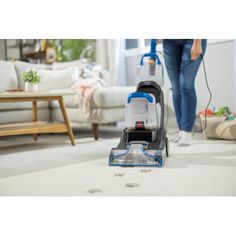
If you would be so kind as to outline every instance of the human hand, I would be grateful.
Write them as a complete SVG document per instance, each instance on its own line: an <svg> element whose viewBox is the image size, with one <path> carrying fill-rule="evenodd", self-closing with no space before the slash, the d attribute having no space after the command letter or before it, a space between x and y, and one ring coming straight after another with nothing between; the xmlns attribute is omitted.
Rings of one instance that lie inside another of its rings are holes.
<svg viewBox="0 0 236 236"><path fill-rule="evenodd" d="M192 46L191 51L191 60L195 61L202 53L201 39L195 39Z"/></svg>

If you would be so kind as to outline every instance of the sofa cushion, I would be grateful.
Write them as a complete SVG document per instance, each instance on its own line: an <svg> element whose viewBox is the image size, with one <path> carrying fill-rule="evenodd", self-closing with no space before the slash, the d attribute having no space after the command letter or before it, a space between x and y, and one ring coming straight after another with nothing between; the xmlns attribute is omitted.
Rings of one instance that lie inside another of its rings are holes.
<svg viewBox="0 0 236 236"><path fill-rule="evenodd" d="M4 91L8 89L14 89L18 88L18 83L17 76L13 62L4 61L0 61L0 91Z"/></svg>
<svg viewBox="0 0 236 236"><path fill-rule="evenodd" d="M79 79L79 75L78 68L76 67L70 67L70 68L59 70L38 70L38 73L41 78L39 85L38 84L39 91L45 91L57 89L62 89L69 88Z"/></svg>
<svg viewBox="0 0 236 236"><path fill-rule="evenodd" d="M0 112L0 124L18 123L23 122L31 122L32 120L32 112L31 110L27 110L23 109L25 110L10 111ZM38 109L38 113L37 113L39 122L40 121L48 121L50 117L50 110L46 108L41 108L43 109Z"/></svg>
<svg viewBox="0 0 236 236"><path fill-rule="evenodd" d="M128 94L135 91L135 87L100 87L95 90L90 108L92 109L97 108L111 108L124 107L125 105L126 97L127 99ZM64 102L66 106L66 107L73 108L78 108L80 104L80 98L81 94L77 93L73 94L75 95L69 95L63 96ZM71 89L59 89L57 90L52 90L52 92L75 92ZM51 108L55 108L59 107L58 102L56 101L52 101L50 106Z"/></svg>
<svg viewBox="0 0 236 236"><path fill-rule="evenodd" d="M117 108L111 108L105 109L101 108L93 109L90 110L90 115L92 123L95 123L102 124L114 122L123 121L125 120L125 108L123 107L119 107Z"/></svg>
<svg viewBox="0 0 236 236"><path fill-rule="evenodd" d="M63 96L63 100L66 107L69 108L78 108L79 104L79 97L80 95L75 93L74 92L73 89L69 88L67 89L63 89L51 90L51 92L60 93L74 93L73 95L67 95ZM50 108L58 108L59 106L59 105L58 101L51 101L50 104Z"/></svg>
<svg viewBox="0 0 236 236"><path fill-rule="evenodd" d="M135 91L135 87L120 87L116 86L114 87L101 87L96 89L93 95L92 104L91 103L91 108L107 108L120 107L124 107L125 105L126 99L129 93L133 92Z"/></svg>
<svg viewBox="0 0 236 236"><path fill-rule="evenodd" d="M70 123L85 123L89 122L89 119L87 119L86 115L83 113L78 109L71 108L67 108L67 113ZM53 108L49 111L51 111L51 119L52 121L56 121L63 122L64 121L61 110L60 108Z"/></svg>
<svg viewBox="0 0 236 236"><path fill-rule="evenodd" d="M24 89L24 81L22 77L22 73L25 72L30 69L34 69L39 70L39 69L50 70L52 69L52 66L43 64L36 64L19 61L16 61L14 64L16 69L18 81L18 84L20 89Z"/></svg>
<svg viewBox="0 0 236 236"><path fill-rule="evenodd" d="M69 68L74 66L78 67L79 72L79 76L83 78L87 78L98 77L104 80L106 86L111 86L112 82L112 80L110 72L106 70L102 69L101 65L95 64L97 63L92 63L85 59L78 59L80 60L76 60L67 62L55 62L52 66L54 70Z"/></svg>
<svg viewBox="0 0 236 236"><path fill-rule="evenodd" d="M54 70L63 69L69 68L70 67L74 67L74 66L78 67L79 70L82 74L82 70L87 66L88 62L85 58L84 60L82 59L78 59L80 60L76 60L67 62L54 62L52 66Z"/></svg>

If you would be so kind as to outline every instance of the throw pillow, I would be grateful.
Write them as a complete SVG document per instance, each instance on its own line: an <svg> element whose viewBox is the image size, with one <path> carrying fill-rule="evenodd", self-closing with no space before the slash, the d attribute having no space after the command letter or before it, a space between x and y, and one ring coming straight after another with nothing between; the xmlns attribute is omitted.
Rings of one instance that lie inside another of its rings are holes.
<svg viewBox="0 0 236 236"><path fill-rule="evenodd" d="M10 89L16 89L18 88L18 84L17 77L15 70L14 65L12 62L4 61L0 61L0 91L4 91Z"/></svg>
<svg viewBox="0 0 236 236"><path fill-rule="evenodd" d="M38 70L38 74L41 76L41 80L39 84L39 90L42 91L46 91L50 90L61 89L70 88L79 78L79 72L77 67L70 67L70 68L59 70Z"/></svg>

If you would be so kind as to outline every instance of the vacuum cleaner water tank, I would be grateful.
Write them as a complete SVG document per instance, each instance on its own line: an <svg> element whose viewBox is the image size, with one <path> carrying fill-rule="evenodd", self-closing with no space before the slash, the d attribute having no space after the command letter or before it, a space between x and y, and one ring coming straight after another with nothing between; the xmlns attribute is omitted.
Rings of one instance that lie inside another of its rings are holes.
<svg viewBox="0 0 236 236"><path fill-rule="evenodd" d="M131 130L134 130L140 128L147 130L154 129L159 126L158 125L157 110L156 101L154 95L148 93L140 92L137 92L129 94L125 108L125 115L126 127Z"/></svg>

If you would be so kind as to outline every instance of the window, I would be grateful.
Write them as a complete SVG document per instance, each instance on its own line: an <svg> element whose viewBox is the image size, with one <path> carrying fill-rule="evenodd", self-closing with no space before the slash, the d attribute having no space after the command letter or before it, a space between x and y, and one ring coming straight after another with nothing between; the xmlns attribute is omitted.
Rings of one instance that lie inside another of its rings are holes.
<svg viewBox="0 0 236 236"><path fill-rule="evenodd" d="M138 46L138 40L136 39L126 39L125 42L125 48L126 50L131 49L137 48Z"/></svg>
<svg viewBox="0 0 236 236"><path fill-rule="evenodd" d="M131 56L135 56L143 54L145 52L149 51L150 39L125 39L124 45L125 55L127 57Z"/></svg>
<svg viewBox="0 0 236 236"><path fill-rule="evenodd" d="M145 39L145 43L144 41L145 47L148 47L150 44L150 39Z"/></svg>

